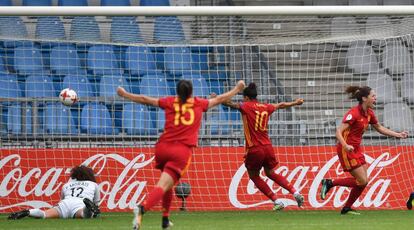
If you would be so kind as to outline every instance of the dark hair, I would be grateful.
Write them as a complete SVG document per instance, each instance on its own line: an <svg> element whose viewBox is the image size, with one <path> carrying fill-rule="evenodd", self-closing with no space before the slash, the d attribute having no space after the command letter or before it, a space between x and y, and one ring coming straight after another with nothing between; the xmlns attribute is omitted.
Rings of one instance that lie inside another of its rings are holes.
<svg viewBox="0 0 414 230"><path fill-rule="evenodd" d="M178 97L179 95L180 101L181 103L185 103L186 101L192 94L193 89L191 81L185 80L181 80L177 83L177 87L176 89Z"/></svg>
<svg viewBox="0 0 414 230"><path fill-rule="evenodd" d="M78 166L75 166L75 167L71 169L70 176L73 179L75 179L79 181L91 181L96 182L95 176L93 171L92 168L82 165Z"/></svg>
<svg viewBox="0 0 414 230"><path fill-rule="evenodd" d="M350 94L349 98L352 99L356 99L360 104L364 101L362 101L362 97L368 97L372 89L370 87L366 86L361 87L357 86L348 86L345 91L346 93Z"/></svg>
<svg viewBox="0 0 414 230"><path fill-rule="evenodd" d="M246 87L243 91L243 96L247 96L250 99L256 99L257 97L257 89L256 84L252 82L252 83L249 84L248 87Z"/></svg>

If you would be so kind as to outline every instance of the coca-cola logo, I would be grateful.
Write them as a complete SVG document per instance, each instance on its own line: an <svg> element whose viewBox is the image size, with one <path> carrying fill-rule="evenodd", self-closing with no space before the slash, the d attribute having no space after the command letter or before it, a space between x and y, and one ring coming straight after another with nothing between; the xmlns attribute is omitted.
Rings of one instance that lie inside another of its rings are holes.
<svg viewBox="0 0 414 230"><path fill-rule="evenodd" d="M329 170L334 169L338 178L344 173L338 163L338 157L334 156L319 168L318 166L306 166L300 165L290 171L286 166L281 166L276 169L276 173L285 176L289 182L294 181L294 187L299 191L306 187L309 187L308 194L305 194L307 198L307 205L315 208L324 207L327 203L332 202L334 207L342 207L346 201L344 194L350 190L345 187L334 187L325 200L321 201L318 197L321 180L326 177ZM367 172L370 179L367 188L365 196L355 202L354 206L373 207L378 207L382 205L386 202L390 195L389 187L391 183L391 179L381 179L379 176L383 170L397 160L400 154L396 154L393 158L388 151L375 158L365 155L366 160L369 165ZM228 198L233 206L239 208L246 208L255 207L272 202L264 197L262 201L254 203L244 203L238 200L238 195L241 189L240 183L242 178L248 176L246 168L243 164L238 169L232 179L229 187ZM274 186L274 182L267 178L263 178L271 188L277 187L273 191L277 194L281 194L285 195L289 192L278 186ZM241 194L255 194L260 192L254 185L253 181L249 181L245 190ZM279 199L287 205L297 205L293 197L291 198L285 198Z"/></svg>
<svg viewBox="0 0 414 230"><path fill-rule="evenodd" d="M143 191L147 183L146 181L140 181L136 174L142 169L152 162L153 158L145 159L145 153L138 154L131 160L128 159L116 153L111 153L107 154L97 154L90 157L83 162L84 165L90 165L98 176L102 173L109 161L115 161L121 165L122 170L119 170L115 181L100 181L99 186L101 193L101 202L106 201L108 210L118 208L123 209L128 208L132 209L145 198ZM6 166L14 167L3 178L0 185L0 197L6 197L15 192L20 197L26 197L30 195L37 197L45 196L49 197L58 192L63 184L62 182L58 182L59 177L63 177L67 178L71 168L50 168L45 171L39 168L32 168L25 174L20 166L21 156L17 154L11 154L0 160L0 171ZM19 206L29 206L35 208L47 208L53 205L43 200L32 200L3 206L0 206L0 211ZM28 181L36 178L36 184L29 184Z"/></svg>

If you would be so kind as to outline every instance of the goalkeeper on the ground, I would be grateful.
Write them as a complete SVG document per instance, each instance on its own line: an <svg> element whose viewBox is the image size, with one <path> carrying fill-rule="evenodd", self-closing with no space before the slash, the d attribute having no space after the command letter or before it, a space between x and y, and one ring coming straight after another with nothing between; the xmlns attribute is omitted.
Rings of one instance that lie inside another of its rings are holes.
<svg viewBox="0 0 414 230"><path fill-rule="evenodd" d="M100 199L100 195L98 186L92 169L83 165L74 167L71 171L69 181L64 185L62 189L60 202L55 206L44 211L37 208L24 210L12 213L9 215L8 219L14 220L23 218L27 216L46 219L47 218L95 218L101 213L98 206Z"/></svg>

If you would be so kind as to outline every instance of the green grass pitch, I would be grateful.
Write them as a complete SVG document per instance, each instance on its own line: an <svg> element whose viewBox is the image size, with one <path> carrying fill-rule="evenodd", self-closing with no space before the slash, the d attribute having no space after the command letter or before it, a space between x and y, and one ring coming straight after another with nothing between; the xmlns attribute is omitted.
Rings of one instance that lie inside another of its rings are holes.
<svg viewBox="0 0 414 230"><path fill-rule="evenodd" d="M405 230L414 229L414 212L405 210L389 211L361 211L361 216L347 215L340 215L339 211L285 211L280 212L262 211L220 212L172 212L171 219L174 223L173 230L224 230L233 229L237 230L246 229L259 230L263 229L294 230L298 229L333 230L347 229L352 230L362 229L367 230L371 229L374 230ZM12 221L7 219L6 215L0 215L0 229L60 229L107 229L111 230L122 229L131 229L132 213L104 213L100 218L87 220L71 219L66 220L60 219L39 220L39 219L26 218ZM143 229L161 229L161 214L158 212L149 212L144 216Z"/></svg>

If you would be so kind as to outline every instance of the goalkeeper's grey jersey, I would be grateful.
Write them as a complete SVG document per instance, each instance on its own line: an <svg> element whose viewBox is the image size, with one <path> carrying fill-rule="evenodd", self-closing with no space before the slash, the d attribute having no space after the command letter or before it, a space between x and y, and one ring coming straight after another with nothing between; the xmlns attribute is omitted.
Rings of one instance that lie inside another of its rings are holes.
<svg viewBox="0 0 414 230"><path fill-rule="evenodd" d="M63 187L62 191L62 195L61 199L76 198L81 198L79 199L87 198L92 201L96 204L98 204L100 200L100 195L98 186L95 182L89 181L78 181L74 179L70 179Z"/></svg>

